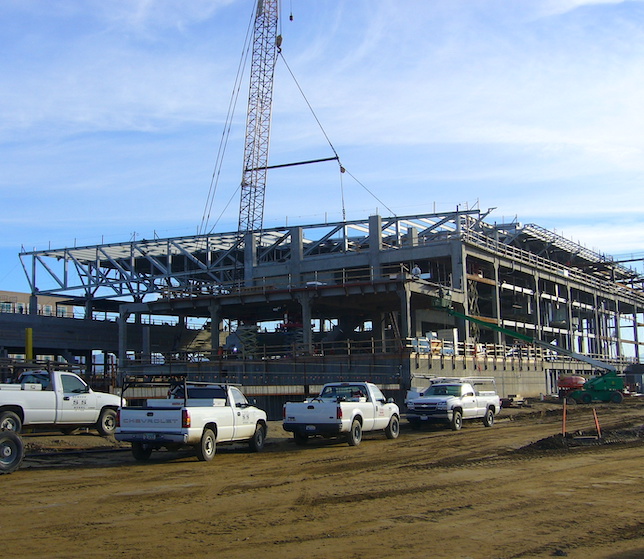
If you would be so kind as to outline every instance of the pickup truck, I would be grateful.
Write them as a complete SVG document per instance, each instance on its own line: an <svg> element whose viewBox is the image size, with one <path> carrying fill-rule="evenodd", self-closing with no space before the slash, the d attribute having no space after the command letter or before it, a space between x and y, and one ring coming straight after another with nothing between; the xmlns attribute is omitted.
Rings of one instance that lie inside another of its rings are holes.
<svg viewBox="0 0 644 559"><path fill-rule="evenodd" d="M250 404L237 385L185 382L170 388L167 398L148 398L142 406L125 406L119 410L115 438L119 441L130 442L134 458L139 461L145 461L149 459L153 450L162 449L177 450L183 447L193 447L200 461L209 461L214 458L217 443L247 442L252 451L258 452L263 448L267 433L267 416L264 411Z"/></svg>
<svg viewBox="0 0 644 559"><path fill-rule="evenodd" d="M494 423L495 415L500 411L501 405L499 396L496 392L494 379L485 377L455 378L435 378L428 387L418 391L412 390L408 392L406 400L407 413L406 418L413 428L419 428L422 423L435 421L447 423L456 431L461 429L463 420L482 419L485 426L490 428Z"/></svg>
<svg viewBox="0 0 644 559"><path fill-rule="evenodd" d="M364 382L337 382L324 385L319 395L303 402L286 402L283 408L283 429L293 434L296 445L304 445L311 436L336 437L345 437L351 447L360 444L363 432L378 430L384 430L386 437L392 440L398 436L400 416L399 409L392 399L387 400L379 388L372 383Z"/></svg>
<svg viewBox="0 0 644 559"><path fill-rule="evenodd" d="M16 383L10 384L0 384L0 429L10 430L19 433L23 426L56 426L64 432L70 432L79 427L95 427L102 436L108 436L113 434L116 422L116 413L121 403L121 397L114 394L95 392L75 373L60 371L29 371L21 374Z"/></svg>

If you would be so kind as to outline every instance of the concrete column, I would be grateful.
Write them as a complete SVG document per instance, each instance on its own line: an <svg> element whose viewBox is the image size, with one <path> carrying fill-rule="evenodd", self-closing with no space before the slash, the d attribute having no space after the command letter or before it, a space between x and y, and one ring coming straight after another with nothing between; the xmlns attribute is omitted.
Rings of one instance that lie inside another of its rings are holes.
<svg viewBox="0 0 644 559"><path fill-rule="evenodd" d="M494 264L494 278L495 282L494 303L494 316L498 321L498 325L502 327L501 306L501 290L499 272L499 263L495 259ZM494 331L495 344L500 346L503 342L501 332Z"/></svg>
<svg viewBox="0 0 644 559"><path fill-rule="evenodd" d="M30 315L37 315L38 313L38 299L37 295L33 294L31 294L29 298L29 311L28 311Z"/></svg>
<svg viewBox="0 0 644 559"><path fill-rule="evenodd" d="M288 271L291 276L291 284L296 285L302 285L302 279L300 276L302 264L302 260L304 259L304 235L301 227L291 227L291 257L288 262Z"/></svg>
<svg viewBox="0 0 644 559"><path fill-rule="evenodd" d="M216 355L218 350L220 346L220 332L221 320L220 316L221 304L214 302L211 302L209 307L211 322L211 351Z"/></svg>
<svg viewBox="0 0 644 559"><path fill-rule="evenodd" d="M621 317L619 305L619 301L615 301L615 336L617 340L617 357L620 358L623 354L620 318Z"/></svg>
<svg viewBox="0 0 644 559"><path fill-rule="evenodd" d="M313 353L312 332L312 328L311 324L312 320L311 303L311 295L304 293L297 294L297 299L301 306L302 315L303 341L305 352L310 355Z"/></svg>
<svg viewBox="0 0 644 559"><path fill-rule="evenodd" d="M146 364L146 365L151 363L151 348L150 329L150 325L142 326L141 333L142 337L141 358L142 364Z"/></svg>
<svg viewBox="0 0 644 559"><path fill-rule="evenodd" d="M381 311L378 315L379 319L377 323L379 327L379 333L381 345L381 349L382 353L386 353L387 346L386 341L386 318L387 314Z"/></svg>
<svg viewBox="0 0 644 559"><path fill-rule="evenodd" d="M257 264L257 257L256 234L250 232L245 234L244 239L244 286L249 287L253 285L254 273L254 268Z"/></svg>
<svg viewBox="0 0 644 559"><path fill-rule="evenodd" d="M637 362L640 362L640 353L639 340L638 321L637 316L638 314L636 305L634 308L633 317L634 331L635 353L635 358Z"/></svg>
<svg viewBox="0 0 644 559"><path fill-rule="evenodd" d="M118 341L119 347L118 352L118 365L117 363L118 370L123 371L127 368L127 359L126 355L127 349L127 320L130 316L130 312L124 309L119 309L118 328L119 334Z"/></svg>
<svg viewBox="0 0 644 559"><path fill-rule="evenodd" d="M382 278L382 272L380 264L380 256L382 249L382 218L378 215L373 215L369 217L369 254L370 276L371 280Z"/></svg>
<svg viewBox="0 0 644 559"><path fill-rule="evenodd" d="M403 342L408 338L412 337L411 293L411 291L407 285L403 285L403 289L400 291L401 307L400 335Z"/></svg>
<svg viewBox="0 0 644 559"><path fill-rule="evenodd" d="M92 300L89 297L85 303L85 312L84 319L87 320L92 320L93 308Z"/></svg>

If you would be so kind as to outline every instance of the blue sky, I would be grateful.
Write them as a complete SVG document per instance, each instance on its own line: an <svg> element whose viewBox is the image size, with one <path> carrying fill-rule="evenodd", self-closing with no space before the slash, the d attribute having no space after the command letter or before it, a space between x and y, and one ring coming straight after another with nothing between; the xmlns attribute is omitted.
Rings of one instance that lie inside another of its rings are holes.
<svg viewBox="0 0 644 559"><path fill-rule="evenodd" d="M465 207L496 208L488 220L534 222L599 251L619 256L644 256L644 0L282 0L283 55L347 170L376 197L331 163L270 172L264 220L266 226L341 220L343 196L347 219L363 219L372 213L406 215ZM25 291L28 287L17 256L22 247L29 250L194 234L200 225L254 0L3 0L0 4L0 121L0 186L3 210L0 217L0 289ZM334 155L282 61L277 62L271 147L271 165ZM221 232L237 229L247 84L243 85L209 223Z"/></svg>

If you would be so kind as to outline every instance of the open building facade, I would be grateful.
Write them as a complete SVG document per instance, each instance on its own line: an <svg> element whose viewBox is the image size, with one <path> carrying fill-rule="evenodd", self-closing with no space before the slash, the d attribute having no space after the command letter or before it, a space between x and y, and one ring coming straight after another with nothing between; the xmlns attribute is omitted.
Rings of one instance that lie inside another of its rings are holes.
<svg viewBox="0 0 644 559"><path fill-rule="evenodd" d="M535 225L488 223L488 211L459 210L452 212L385 218L378 215L359 221L280 227L241 235L235 232L137 241L21 253L32 291L32 308L40 295L64 296L76 307L85 307L87 319L110 313L118 322L118 369L121 375L131 371L197 371L204 379L240 381L251 386L309 387L340 378L369 378L385 386L403 389L423 383L427 376L495 376L501 393L531 396L556 392L557 375L592 370L592 366L562 354L556 348L582 354L623 368L641 361L644 294L641 275L613 259ZM512 332L550 343L553 351L517 339Z"/></svg>

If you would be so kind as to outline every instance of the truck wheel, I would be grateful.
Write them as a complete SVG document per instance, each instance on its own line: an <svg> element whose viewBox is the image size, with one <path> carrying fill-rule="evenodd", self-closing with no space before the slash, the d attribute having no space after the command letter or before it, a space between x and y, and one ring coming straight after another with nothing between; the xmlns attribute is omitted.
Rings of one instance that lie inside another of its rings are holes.
<svg viewBox="0 0 644 559"><path fill-rule="evenodd" d="M567 405L575 405L578 403L576 399L574 397L568 396L567 398L566 396L566 401Z"/></svg>
<svg viewBox="0 0 644 559"><path fill-rule="evenodd" d="M487 409L483 418L483 423L485 427L492 427L494 423L494 419L495 419L493 410L489 409Z"/></svg>
<svg viewBox="0 0 644 559"><path fill-rule="evenodd" d="M301 446L303 446L307 444L309 437L307 434L304 434L297 431L293 433L294 440L296 445Z"/></svg>
<svg viewBox="0 0 644 559"><path fill-rule="evenodd" d="M0 474L6 474L15 471L20 465L24 457L24 447L21 438L13 431L5 430L7 431L0 431Z"/></svg>
<svg viewBox="0 0 644 559"><path fill-rule="evenodd" d="M250 449L254 452L258 452L263 449L266 437L266 431L263 425L257 424L255 432L252 438L250 439L249 444Z"/></svg>
<svg viewBox="0 0 644 559"><path fill-rule="evenodd" d="M197 456L200 461L210 461L213 459L216 452L216 438L214 433L211 429L207 428L203 432L200 443L197 447Z"/></svg>
<svg viewBox="0 0 644 559"><path fill-rule="evenodd" d="M357 446L360 444L362 436L362 427L360 421L354 418L348 437L348 444L351 446Z"/></svg>
<svg viewBox="0 0 644 559"><path fill-rule="evenodd" d="M117 416L116 411L110 408L104 408L101 412L99 419L96 425L97 430L101 436L110 436L114 434L116 427L116 420Z"/></svg>
<svg viewBox="0 0 644 559"><path fill-rule="evenodd" d="M19 416L15 413L10 411L6 411L1 413L0 414L0 431L4 430L8 431L12 431L16 433L20 433L22 428L22 423Z"/></svg>
<svg viewBox="0 0 644 559"><path fill-rule="evenodd" d="M452 430L457 431L461 429L462 425L462 413L458 410L454 410L453 412L453 416L451 422L451 428Z"/></svg>
<svg viewBox="0 0 644 559"><path fill-rule="evenodd" d="M592 396L590 393L586 392L584 392L581 397L581 399L582 403L586 404L590 404L592 401Z"/></svg>
<svg viewBox="0 0 644 559"><path fill-rule="evenodd" d="M152 447L146 444L137 442L133 442L131 447L133 457L138 461L146 461L150 458L152 451Z"/></svg>
<svg viewBox="0 0 644 559"><path fill-rule="evenodd" d="M399 434L400 428L399 420L397 416L393 415L391 418L389 423L385 430L385 434L388 439L393 439L397 438Z"/></svg>
<svg viewBox="0 0 644 559"><path fill-rule="evenodd" d="M611 394L610 401L613 403L619 404L623 402L624 397L622 393L618 391L615 391L615 392Z"/></svg>

